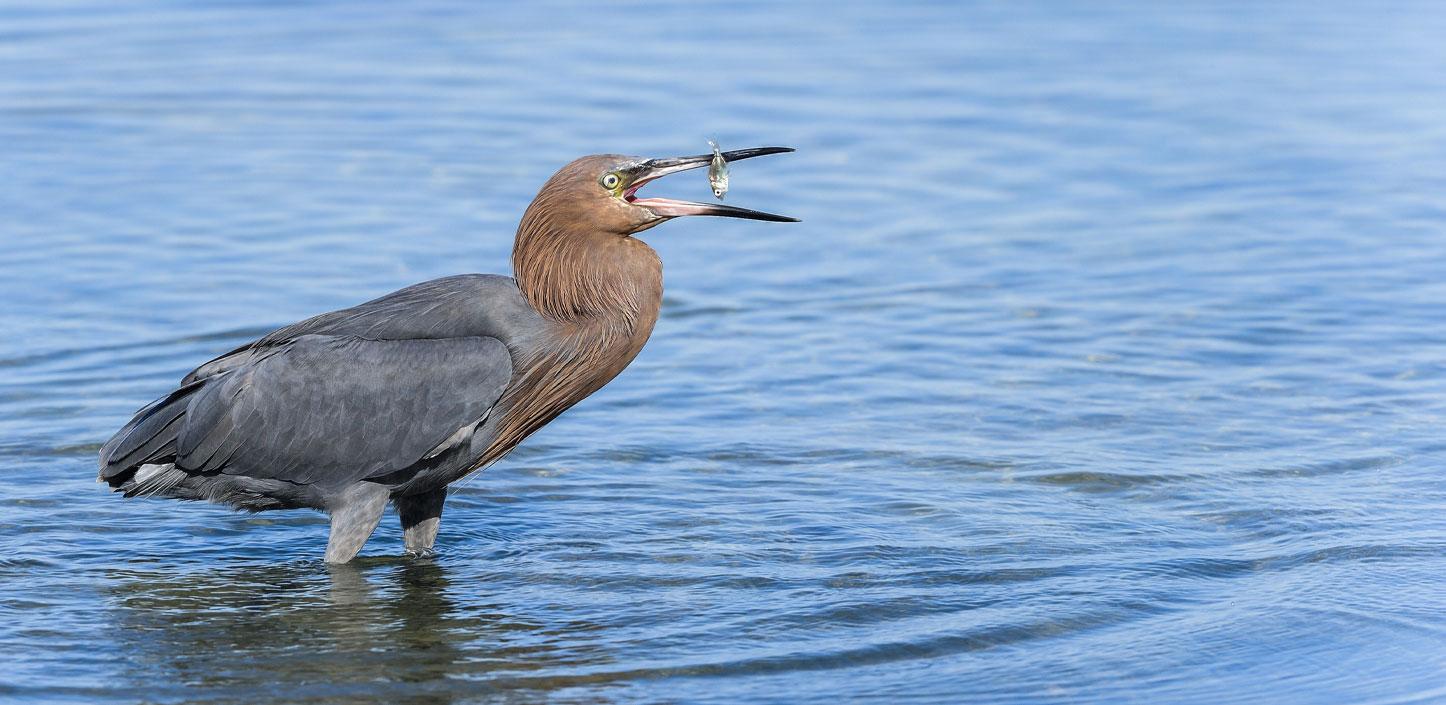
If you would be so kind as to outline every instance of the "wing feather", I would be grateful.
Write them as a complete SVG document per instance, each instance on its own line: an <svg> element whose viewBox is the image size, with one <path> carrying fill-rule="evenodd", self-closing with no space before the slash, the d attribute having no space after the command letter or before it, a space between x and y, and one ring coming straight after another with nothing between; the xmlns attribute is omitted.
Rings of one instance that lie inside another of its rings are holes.
<svg viewBox="0 0 1446 705"><path fill-rule="evenodd" d="M343 484L399 471L418 463L440 446L446 447L462 429L483 419L511 380L511 355L500 341L490 337L396 340L374 340L350 336L304 335L210 380L190 399L177 443L176 466L190 473L221 473L307 484Z"/></svg>

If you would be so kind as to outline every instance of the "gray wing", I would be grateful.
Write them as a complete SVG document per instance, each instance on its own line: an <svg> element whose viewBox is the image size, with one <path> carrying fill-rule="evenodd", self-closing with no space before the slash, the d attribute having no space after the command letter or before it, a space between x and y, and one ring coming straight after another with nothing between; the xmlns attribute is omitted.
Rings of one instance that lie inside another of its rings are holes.
<svg viewBox="0 0 1446 705"><path fill-rule="evenodd" d="M247 364L272 348L304 335L344 335L376 340L408 340L487 336L508 339L536 325L538 315L526 305L513 279L496 275L469 274L439 278L410 286L353 307L319 315L282 328L201 365L183 378L183 385Z"/></svg>
<svg viewBox="0 0 1446 705"><path fill-rule="evenodd" d="M412 466L448 443L462 440L460 432L482 421L511 381L512 363L505 345L492 337L397 340L372 340L349 336L303 335L267 349L209 379L189 399L175 445L175 466L192 474L222 473L308 484L341 484L378 477Z"/></svg>

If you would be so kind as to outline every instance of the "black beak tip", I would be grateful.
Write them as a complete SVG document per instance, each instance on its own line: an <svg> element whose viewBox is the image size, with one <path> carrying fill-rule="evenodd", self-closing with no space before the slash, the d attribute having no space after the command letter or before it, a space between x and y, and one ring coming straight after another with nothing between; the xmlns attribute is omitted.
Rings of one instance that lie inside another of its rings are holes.
<svg viewBox="0 0 1446 705"><path fill-rule="evenodd" d="M721 153L725 160L729 162L755 157L776 154L795 152L796 148L779 146L744 149ZM767 217L755 217L756 219L772 222L802 222L799 218L774 214L760 214Z"/></svg>
<svg viewBox="0 0 1446 705"><path fill-rule="evenodd" d="M726 161L731 162L754 157L785 153L795 152L795 148L789 147L776 146L774 147L765 147L751 148L722 152L722 156Z"/></svg>

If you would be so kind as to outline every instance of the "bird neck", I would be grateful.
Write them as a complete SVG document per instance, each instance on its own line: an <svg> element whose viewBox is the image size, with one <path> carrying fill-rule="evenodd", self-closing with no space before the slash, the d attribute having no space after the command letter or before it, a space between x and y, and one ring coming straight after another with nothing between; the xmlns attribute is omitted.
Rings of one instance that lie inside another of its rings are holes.
<svg viewBox="0 0 1446 705"><path fill-rule="evenodd" d="M654 251L644 243L631 237L603 232L572 231L535 215L530 208L519 228L512 256L515 278L522 293L532 307L545 317L559 323L579 327L636 330L644 321L649 329L656 317L662 294L661 262Z"/></svg>
<svg viewBox="0 0 1446 705"><path fill-rule="evenodd" d="M649 246L633 238L607 234L588 235L527 228L530 220L525 217L513 253L514 276L527 302L553 324L551 337L517 361L516 380L499 404L504 410L497 432L475 468L493 462L547 422L610 381L634 359L648 339L658 316L662 295L661 261Z"/></svg>

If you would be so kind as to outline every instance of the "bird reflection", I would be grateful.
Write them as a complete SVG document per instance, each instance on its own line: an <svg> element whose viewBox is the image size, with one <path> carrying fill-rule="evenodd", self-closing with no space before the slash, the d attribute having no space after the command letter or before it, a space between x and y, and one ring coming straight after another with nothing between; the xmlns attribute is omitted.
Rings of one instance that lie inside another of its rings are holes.
<svg viewBox="0 0 1446 705"><path fill-rule="evenodd" d="M251 702L279 698L286 701L344 699L363 695L403 703L446 703L463 696L475 697L482 680L535 672L561 664L595 663L608 660L597 644L560 646L556 625L506 614L498 605L487 604L454 588L446 567L436 561L379 558L321 568L316 560L275 565L249 563L183 574L130 569L112 571L109 618L135 686L154 693L158 683L178 684L175 695ZM594 633L596 626L570 620L565 629ZM529 689L548 686L545 682L530 682Z"/></svg>

